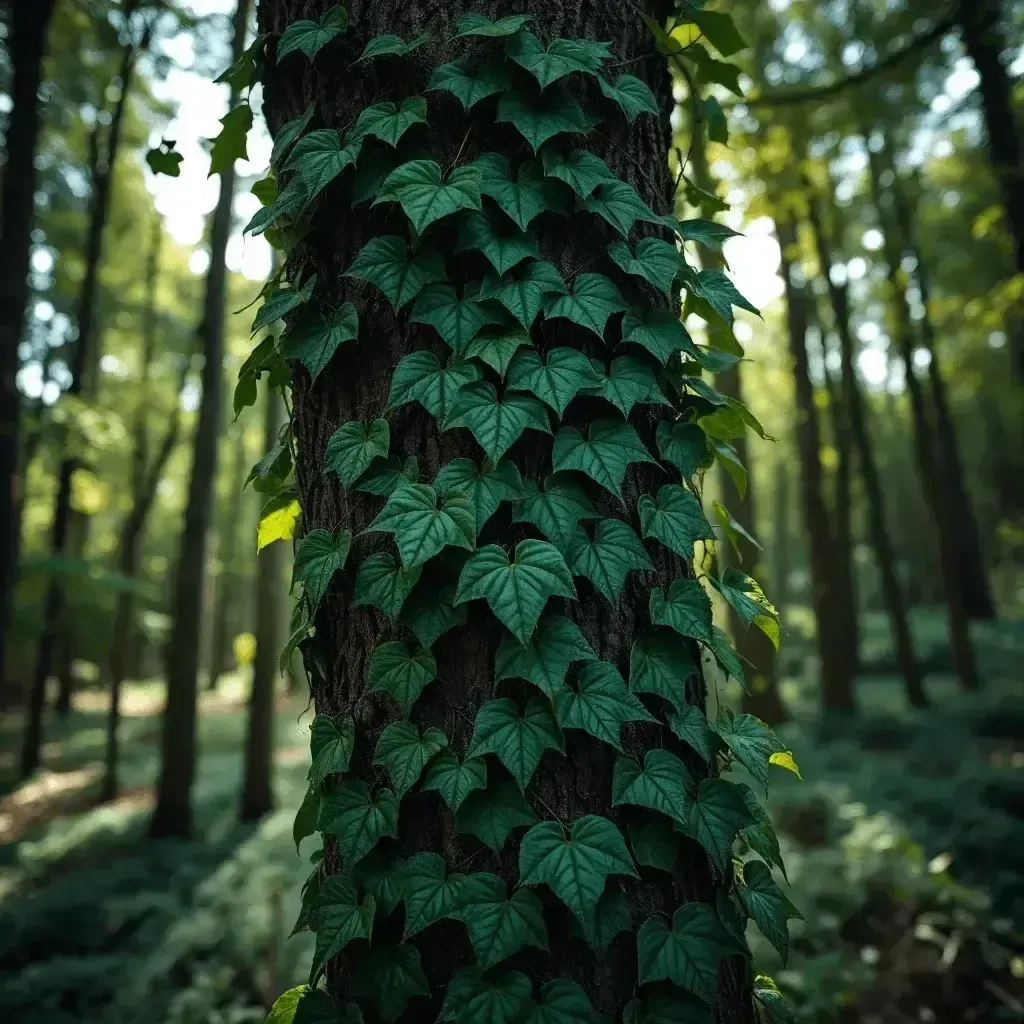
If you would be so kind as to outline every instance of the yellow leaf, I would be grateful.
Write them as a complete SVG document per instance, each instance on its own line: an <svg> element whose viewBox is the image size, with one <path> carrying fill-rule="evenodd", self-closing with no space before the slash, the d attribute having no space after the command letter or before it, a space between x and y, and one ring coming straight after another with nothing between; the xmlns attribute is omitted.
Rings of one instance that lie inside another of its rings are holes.
<svg viewBox="0 0 1024 1024"><path fill-rule="evenodd" d="M252 663L256 655L257 643L256 637L252 633L246 632L237 635L232 642L232 649L236 661L241 667Z"/></svg>
<svg viewBox="0 0 1024 1024"><path fill-rule="evenodd" d="M778 620L768 615L758 615L753 618L753 622L770 640L777 651L780 647L781 633L780 626Z"/></svg>
<svg viewBox="0 0 1024 1024"><path fill-rule="evenodd" d="M773 753L769 758L769 763L776 765L794 773L798 778L802 778L799 768L791 752L787 751Z"/></svg>
<svg viewBox="0 0 1024 1024"><path fill-rule="evenodd" d="M697 25L693 24L682 24L673 29L669 36L674 41L682 48L688 47L698 40L702 34Z"/></svg>
<svg viewBox="0 0 1024 1024"><path fill-rule="evenodd" d="M273 507L261 519L258 529L258 551L279 540L289 540L294 537L297 523L301 510L298 500L293 500L278 507Z"/></svg>

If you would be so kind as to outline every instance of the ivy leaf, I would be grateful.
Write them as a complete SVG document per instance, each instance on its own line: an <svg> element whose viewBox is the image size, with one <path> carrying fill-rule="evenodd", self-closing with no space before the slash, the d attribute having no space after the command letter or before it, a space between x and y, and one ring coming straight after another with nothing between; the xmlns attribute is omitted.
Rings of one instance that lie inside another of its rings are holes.
<svg viewBox="0 0 1024 1024"><path fill-rule="evenodd" d="M765 975L757 975L754 982L753 993L756 1000L769 1009L773 1019L781 1024L796 1024L796 1019L791 1008L773 979Z"/></svg>
<svg viewBox="0 0 1024 1024"><path fill-rule="evenodd" d="M372 136L395 148L404 134L415 124L426 123L427 104L424 98L415 96L404 99L399 106L392 102L382 102L365 108L360 114L355 125L347 137L347 141L351 143Z"/></svg>
<svg viewBox="0 0 1024 1024"><path fill-rule="evenodd" d="M690 902L675 911L671 929L662 918L651 917L641 926L637 935L639 982L643 984L661 980L669 981L688 992L692 992L710 1005L714 1004L717 989L719 964L722 957L742 951L722 924L713 908L704 903Z"/></svg>
<svg viewBox="0 0 1024 1024"><path fill-rule="evenodd" d="M248 103L244 103L228 112L220 121L222 127L212 144L209 176L222 173L231 167L238 160L247 160L247 135L253 124L253 113Z"/></svg>
<svg viewBox="0 0 1024 1024"><path fill-rule="evenodd" d="M463 885L459 917L466 924L478 967L485 971L513 955L528 945L544 950L548 950L548 939L540 901L534 893L525 889L517 889L508 899L505 881L492 874L476 873L468 877Z"/></svg>
<svg viewBox="0 0 1024 1024"><path fill-rule="evenodd" d="M564 616L548 615L541 618L531 639L525 647L513 637L506 634L499 645L495 661L495 680L500 681L511 678L520 678L535 685L550 699L564 688L566 674L572 663L597 661L596 656L576 624Z"/></svg>
<svg viewBox="0 0 1024 1024"><path fill-rule="evenodd" d="M529 522L535 526L564 554L568 551L575 537L578 524L582 519L597 518L597 513L582 488L566 473L556 473L548 476L539 485L529 480L524 481L525 496L517 511L516 522Z"/></svg>
<svg viewBox="0 0 1024 1024"><path fill-rule="evenodd" d="M275 541L293 539L301 510L293 491L287 490L271 499L262 507L257 534L257 551L260 551Z"/></svg>
<svg viewBox="0 0 1024 1024"><path fill-rule="evenodd" d="M576 983L563 978L557 978L547 983L542 987L540 1001L523 1020L523 1024L591 1024L599 1018L588 996Z"/></svg>
<svg viewBox="0 0 1024 1024"><path fill-rule="evenodd" d="M372 764L384 767L388 774L396 797L400 800L418 781L428 761L439 751L447 745L447 736L437 728L428 728L421 734L417 726L409 722L394 722L385 727L378 740Z"/></svg>
<svg viewBox="0 0 1024 1024"><path fill-rule="evenodd" d="M545 306L545 314L548 319L565 318L592 331L603 341L608 319L628 308L614 283L604 275L593 273L583 273L578 275L570 293L565 295L549 296Z"/></svg>
<svg viewBox="0 0 1024 1024"><path fill-rule="evenodd" d="M339 308L323 313L309 313L282 339L282 355L287 359L294 359L302 363L314 381L328 364L341 344L357 340L359 328L358 312L352 303L346 302Z"/></svg>
<svg viewBox="0 0 1024 1024"><path fill-rule="evenodd" d="M507 383L510 388L529 391L551 408L561 417L572 400L581 390L595 387L601 378L585 355L581 351L563 346L551 349L544 360L535 350L523 350L518 353L509 368Z"/></svg>
<svg viewBox="0 0 1024 1024"><path fill-rule="evenodd" d="M594 585L613 605L617 603L628 574L633 570L646 571L654 568L641 541L627 524L619 520L605 519L597 523L592 541L582 528L577 531L576 537L567 554L566 559L574 575L587 577Z"/></svg>
<svg viewBox="0 0 1024 1024"><path fill-rule="evenodd" d="M500 276L525 259L539 257L538 243L534 236L521 230L499 211L488 209L479 212L471 212L462 216L456 253L477 250L485 256Z"/></svg>
<svg viewBox="0 0 1024 1024"><path fill-rule="evenodd" d="M399 566L392 555L386 552L379 552L368 557L362 564L357 573L354 590L353 606L372 606L379 609L393 621L397 618L407 597L419 579L422 569L419 565L409 569Z"/></svg>
<svg viewBox="0 0 1024 1024"><path fill-rule="evenodd" d="M741 763L761 785L767 789L770 757L784 748L771 728L755 716L748 714L736 715L730 708L722 706L713 729Z"/></svg>
<svg viewBox="0 0 1024 1024"><path fill-rule="evenodd" d="M584 202L585 209L602 218L624 237L628 235L635 223L639 220L658 223L659 219L643 201L632 186L623 181L617 179L602 182Z"/></svg>
<svg viewBox="0 0 1024 1024"><path fill-rule="evenodd" d="M456 814L456 832L473 835L496 853L500 853L511 831L517 828L532 825L536 817L516 783L508 779L483 792L476 792L467 797Z"/></svg>
<svg viewBox="0 0 1024 1024"><path fill-rule="evenodd" d="M295 553L293 567L292 588L298 583L302 584L309 603L311 616L315 616L320 603L326 593L335 573L344 567L351 547L352 535L348 530L333 532L322 529L316 529L309 532L301 541Z"/></svg>
<svg viewBox="0 0 1024 1024"><path fill-rule="evenodd" d="M586 115L578 103L560 87L545 90L539 95L516 90L504 93L498 104L496 121L511 123L536 152L545 142L561 133L586 134L597 122Z"/></svg>
<svg viewBox="0 0 1024 1024"><path fill-rule="evenodd" d="M672 423L664 421L659 424L656 438L660 457L674 466L681 474L684 480L690 480L700 471L708 468L713 461L713 453L709 450L707 437L697 424L679 421Z"/></svg>
<svg viewBox="0 0 1024 1024"><path fill-rule="evenodd" d="M494 465L487 463L480 467L470 459L457 459L444 465L439 472L434 483L436 488L442 492L453 490L463 493L474 506L478 534L503 501L521 500L524 494L523 483L518 467L510 461L503 460Z"/></svg>
<svg viewBox="0 0 1024 1024"><path fill-rule="evenodd" d="M627 354L613 359L608 374L601 377L597 386L588 389L587 393L601 397L617 408L625 418L629 416L634 406L641 403L648 404L671 405L661 392L654 374L649 365Z"/></svg>
<svg viewBox="0 0 1024 1024"><path fill-rule="evenodd" d="M579 72L596 76L611 55L609 43L578 39L553 39L546 49L537 37L529 31L521 30L508 42L506 49L507 56L532 74L543 89L569 74Z"/></svg>
<svg viewBox="0 0 1024 1024"><path fill-rule="evenodd" d="M625 1008L623 1016L623 1024L713 1024L713 1015L709 1007L694 996L673 986L663 984L655 987L664 990L667 994L652 994L643 1003L635 997Z"/></svg>
<svg viewBox="0 0 1024 1024"><path fill-rule="evenodd" d="M703 245L713 251L721 252L725 243L729 238L741 236L741 233L723 224L708 219L693 219L675 222L674 229L681 239L685 241L693 241Z"/></svg>
<svg viewBox="0 0 1024 1024"><path fill-rule="evenodd" d="M643 771L634 759L621 756L615 763L612 787L612 806L631 805L647 808L659 812L685 826L687 822L687 810L694 785L692 777L681 760L668 751L655 749L646 753Z"/></svg>
<svg viewBox="0 0 1024 1024"><path fill-rule="evenodd" d="M437 791L453 813L458 811L461 805L473 791L487 787L487 771L486 764L482 759L466 758L461 764L456 754L446 747L433 760L428 767L421 786L421 791Z"/></svg>
<svg viewBox="0 0 1024 1024"><path fill-rule="evenodd" d="M713 753L714 734L710 724L699 707L691 704L683 704L667 716L667 723L673 734L686 743L704 760L710 763Z"/></svg>
<svg viewBox="0 0 1024 1024"><path fill-rule="evenodd" d="M390 429L386 420L378 419L369 424L352 420L339 426L329 440L326 448L325 463L326 470L335 473L346 488L350 488L359 476L368 469L375 458L387 456L390 442Z"/></svg>
<svg viewBox="0 0 1024 1024"><path fill-rule="evenodd" d="M618 104L630 125L641 113L648 113L657 117L661 114L656 99L646 83L634 76L626 74L618 77L613 84L599 77L599 85L604 96Z"/></svg>
<svg viewBox="0 0 1024 1024"><path fill-rule="evenodd" d="M728 143L729 135L728 124L725 112L717 97L709 95L702 100L703 111L703 119L707 126L708 139L712 142L717 142L724 145Z"/></svg>
<svg viewBox="0 0 1024 1024"><path fill-rule="evenodd" d="M683 640L671 630L662 628L637 639L632 647L630 659L630 690L635 693L652 693L667 700L677 711L686 707L686 689L688 679L697 673L698 669Z"/></svg>
<svg viewBox="0 0 1024 1024"><path fill-rule="evenodd" d="M532 346L532 340L528 331L516 324L511 327L502 327L486 328L477 334L465 349L465 357L478 359L493 369L500 377L504 378L512 360L519 351L525 347Z"/></svg>
<svg viewBox="0 0 1024 1024"><path fill-rule="evenodd" d="M741 836L754 853L760 856L767 862L779 868L783 875L788 879L778 840L770 816L758 801L756 796L749 786L740 783L738 788L744 801L753 824L748 825L741 830Z"/></svg>
<svg viewBox="0 0 1024 1024"><path fill-rule="evenodd" d="M543 405L533 396L509 391L500 399L494 386L484 380L464 385L457 395L444 425L445 430L463 427L469 429L491 462L498 462L528 428L550 434L548 414Z"/></svg>
<svg viewBox="0 0 1024 1024"><path fill-rule="evenodd" d="M552 544L537 540L527 540L519 543L515 550L515 561L510 562L505 551L497 545L490 545L474 552L466 562L460 575L456 597L456 605L475 599L485 599L496 616L522 644L526 644L548 599L554 596L576 599L576 593L571 574L562 556Z"/></svg>
<svg viewBox="0 0 1024 1024"><path fill-rule="evenodd" d="M393 34L382 34L374 37L369 40L359 58L352 63L356 64L374 58L384 56L394 56L403 57L408 55L429 41L429 36L422 34L406 42L400 36Z"/></svg>
<svg viewBox="0 0 1024 1024"><path fill-rule="evenodd" d="M732 844L740 830L751 824L751 816L741 791L737 786L718 778L703 779L693 794L688 810L688 820L684 831L702 845L719 871L725 876L730 862Z"/></svg>
<svg viewBox="0 0 1024 1024"><path fill-rule="evenodd" d="M734 320L733 305L760 316L760 312L741 294L733 283L723 271L715 269L707 269L699 272L696 283L692 290L694 294L703 299L731 326Z"/></svg>
<svg viewBox="0 0 1024 1024"><path fill-rule="evenodd" d="M437 587L425 584L416 589L403 609L402 620L425 648L430 648L446 632L457 625L464 624L466 617L464 608L454 608L455 585L448 585Z"/></svg>
<svg viewBox="0 0 1024 1024"><path fill-rule="evenodd" d="M712 612L710 599L701 584L695 580L677 579L672 581L666 592L661 588L652 589L649 600L649 613L653 625L666 626L685 637L711 642Z"/></svg>
<svg viewBox="0 0 1024 1024"><path fill-rule="evenodd" d="M475 160L471 166L479 171L482 180L481 189L482 193L492 198L507 216L511 218L521 230L526 231L531 221L545 211L564 209L564 205L558 202L558 195L552 182L545 178L540 166L530 160L521 165L515 178L512 177L508 159L496 153L487 153Z"/></svg>
<svg viewBox="0 0 1024 1024"><path fill-rule="evenodd" d="M317 827L319 831L338 840L338 847L345 864L350 867L367 854L383 837L395 837L398 809L398 803L391 790L383 789L373 796L364 781L346 780L322 798Z"/></svg>
<svg viewBox="0 0 1024 1024"><path fill-rule="evenodd" d="M545 750L552 749L564 754L564 744L561 731L552 714L547 701L534 697L529 700L521 716L517 703L507 698L491 700L477 711L472 738L467 751L467 757L480 757L486 754L493 754L502 762L524 792L540 762Z"/></svg>
<svg viewBox="0 0 1024 1024"><path fill-rule="evenodd" d="M517 971L507 971L485 978L481 967L466 967L457 971L449 983L442 1011L445 1020L460 1024L515 1024L520 1021L531 1003L532 983L526 975Z"/></svg>
<svg viewBox="0 0 1024 1024"><path fill-rule="evenodd" d="M472 506L465 496L456 492L441 496L429 484L407 484L393 492L384 507L364 532L383 532L393 534L404 568L411 568L424 563L448 546L474 550L476 540L476 523Z"/></svg>
<svg viewBox="0 0 1024 1024"><path fill-rule="evenodd" d="M354 721L350 715L339 716L337 720L326 714L318 714L314 719L311 728L311 751L312 763L308 773L308 780L311 787L318 788L331 774L348 772L355 741L355 728Z"/></svg>
<svg viewBox="0 0 1024 1024"><path fill-rule="evenodd" d="M311 988L305 985L299 985L283 993L274 1003L266 1020L266 1024L337 1024L340 1012L326 991ZM344 1024L352 1024L347 1019Z"/></svg>
<svg viewBox="0 0 1024 1024"><path fill-rule="evenodd" d="M422 852L410 857L403 872L403 897L405 905L405 923L403 942L436 922L452 915L459 903L466 876L458 873L448 875L447 865L442 857L434 853Z"/></svg>
<svg viewBox="0 0 1024 1024"><path fill-rule="evenodd" d="M661 487L656 500L644 494L638 499L637 508L643 537L657 540L674 553L688 561L692 561L696 542L700 540L714 540L714 532L709 524L698 500L685 488L676 483Z"/></svg>
<svg viewBox="0 0 1024 1024"><path fill-rule="evenodd" d="M456 355L461 355L477 332L488 324L500 322L498 317L478 302L476 296L466 292L461 299L448 284L432 284L424 287L417 298L410 316L411 321L432 326Z"/></svg>
<svg viewBox="0 0 1024 1024"><path fill-rule="evenodd" d="M253 334L283 318L294 309L308 301L316 285L316 275L312 275L301 287L285 288L278 288L269 295L258 311L251 329ZM242 374L240 369L240 378Z"/></svg>
<svg viewBox="0 0 1024 1024"><path fill-rule="evenodd" d="M442 366L436 355L428 350L420 350L406 355L400 360L393 373L388 404L389 410L417 400L435 419L442 420L455 395L463 385L480 378L480 371L472 363L449 360L447 366Z"/></svg>
<svg viewBox="0 0 1024 1024"><path fill-rule="evenodd" d="M445 270L443 261L439 255L427 250L421 250L410 257L404 240L396 236L380 236L372 239L361 250L344 276L367 281L380 289L396 311L415 299L427 285L445 281Z"/></svg>
<svg viewBox="0 0 1024 1024"><path fill-rule="evenodd" d="M492 299L498 302L514 316L525 329L529 330L543 307L545 299L549 294L565 294L567 289L558 271L549 263L537 260L531 260L519 264L502 277L490 272L485 277L480 289L480 299Z"/></svg>
<svg viewBox="0 0 1024 1024"><path fill-rule="evenodd" d="M375 1008L386 1024L393 1024L403 1013L410 1000L417 996L430 997L430 988L422 969L419 952L414 946L403 943L397 947L375 942L369 949L361 950L351 965L350 984L352 997Z"/></svg>
<svg viewBox="0 0 1024 1024"><path fill-rule="evenodd" d="M431 160L414 160L401 165L384 180L374 205L387 201L395 201L399 203L417 233L421 235L431 224L462 209L481 210L481 173L473 166L455 167L443 181L441 166Z"/></svg>
<svg viewBox="0 0 1024 1024"><path fill-rule="evenodd" d="M336 5L325 12L318 21L302 19L291 23L282 34L277 44L276 55L277 63L295 51L303 53L311 61L323 46L348 28L348 12L342 7Z"/></svg>
<svg viewBox="0 0 1024 1024"><path fill-rule="evenodd" d="M656 463L631 425L611 420L599 420L591 424L586 439L576 428L562 428L555 437L552 455L552 468L557 471L575 470L583 473L622 500L622 485L629 465L635 463Z"/></svg>
<svg viewBox="0 0 1024 1024"><path fill-rule="evenodd" d="M622 932L629 932L633 931L632 916L629 903L621 889L614 885L605 890L599 901L592 921L584 925L573 917L571 925L571 933L582 937L597 953L605 954L614 939Z"/></svg>
<svg viewBox="0 0 1024 1024"><path fill-rule="evenodd" d="M292 836L298 855L302 840L316 833L321 796L320 786L310 785L297 812L293 821Z"/></svg>
<svg viewBox="0 0 1024 1024"><path fill-rule="evenodd" d="M733 63L715 60L701 44L695 43L686 48L686 59L695 67L700 81L705 84L720 84L742 99L743 93L739 81L740 70L739 66Z"/></svg>
<svg viewBox="0 0 1024 1024"><path fill-rule="evenodd" d="M648 309L643 311L629 310L624 317L622 325L622 344L634 344L646 349L663 367L677 352L684 352L693 357L697 356L697 349L678 316L665 310Z"/></svg>
<svg viewBox="0 0 1024 1024"><path fill-rule="evenodd" d="M404 643L393 641L382 644L375 649L370 657L367 675L370 685L368 692L385 692L393 697L406 717L425 687L436 678L436 663L430 652L419 648L414 648L410 651Z"/></svg>
<svg viewBox="0 0 1024 1024"><path fill-rule="evenodd" d="M359 889L372 896L385 915L392 913L402 900L402 876L406 862L392 853L378 851L374 856L363 860L353 869L353 877Z"/></svg>
<svg viewBox="0 0 1024 1024"><path fill-rule="evenodd" d="M608 662L597 661L586 664L580 671L575 692L566 685L555 693L552 700L558 722L564 728L580 729L621 751L620 736L621 725L630 722L656 722L635 695L629 692L617 669Z"/></svg>
<svg viewBox="0 0 1024 1024"><path fill-rule="evenodd" d="M465 109L469 110L477 103L490 96L507 91L512 86L508 71L500 64L487 64L475 69L466 59L438 66L432 74L426 91L448 91L460 101Z"/></svg>
<svg viewBox="0 0 1024 1024"><path fill-rule="evenodd" d="M741 461L735 448L726 442L712 440L712 448L714 456L721 464L732 480L741 498L745 496L747 480L747 472Z"/></svg>
<svg viewBox="0 0 1024 1024"><path fill-rule="evenodd" d="M759 929L778 952L784 967L788 959L789 945L788 918L800 916L774 880L768 867L760 861L748 861L743 868L743 885L737 887L738 896L748 915L753 918Z"/></svg>
<svg viewBox="0 0 1024 1024"><path fill-rule="evenodd" d="M700 29L702 34L719 52L723 57L728 58L747 48L747 44L740 34L730 14L717 12L701 10L694 13L694 21Z"/></svg>
<svg viewBox="0 0 1024 1024"><path fill-rule="evenodd" d="M635 249L631 249L628 243L622 240L617 240L608 245L608 253L612 260L627 274L643 278L660 292L668 294L682 263L682 258L674 245L657 238L647 237L637 242Z"/></svg>
<svg viewBox="0 0 1024 1024"><path fill-rule="evenodd" d="M712 631L712 638L708 646L716 661L727 676L737 680L741 685L745 685L743 666L728 636L719 627L715 626Z"/></svg>
<svg viewBox="0 0 1024 1024"><path fill-rule="evenodd" d="M532 15L524 15L520 14L506 16L493 21L484 15L476 13L471 13L460 16L456 25L457 35L453 38L476 37L498 38L513 35L521 30L525 25L534 20Z"/></svg>
<svg viewBox="0 0 1024 1024"><path fill-rule="evenodd" d="M545 175L565 182L581 200L587 200L602 183L617 181L616 177L603 160L586 150L574 150L567 153L548 147L541 153Z"/></svg>
<svg viewBox="0 0 1024 1024"><path fill-rule="evenodd" d="M292 118L283 124L274 137L270 162L272 167L278 167L281 160L291 147L304 135L315 110L315 104L311 103L302 114Z"/></svg>
<svg viewBox="0 0 1024 1024"><path fill-rule="evenodd" d="M282 218L297 219L308 204L307 186L301 175L295 175L272 203L258 210L243 230L243 235L250 233L255 236L266 232Z"/></svg>
<svg viewBox="0 0 1024 1024"><path fill-rule="evenodd" d="M562 826L558 822L544 821L534 825L523 838L520 847L519 864L521 885L546 884L584 926L592 920L609 876L615 874L638 877L622 835L613 823L600 816L587 815L574 822L567 837Z"/></svg>
<svg viewBox="0 0 1024 1024"><path fill-rule="evenodd" d="M767 598L759 584L752 578L733 566L727 566L720 580L709 575L710 582L728 602L742 622L748 627L753 623L764 629L762 621L766 619L777 626L779 621L779 613ZM778 629L773 632L764 630L777 646Z"/></svg>
<svg viewBox="0 0 1024 1024"><path fill-rule="evenodd" d="M355 164L361 152L361 140L344 146L337 131L328 128L308 133L297 142L285 167L294 169L302 177L305 187L304 203L307 204L348 167Z"/></svg>
<svg viewBox="0 0 1024 1024"><path fill-rule="evenodd" d="M348 875L330 875L323 881L315 906L316 944L310 976L310 985L313 986L329 960L356 939L370 940L376 906L374 899L369 895L360 901L354 884Z"/></svg>
<svg viewBox="0 0 1024 1024"><path fill-rule="evenodd" d="M183 160L183 156L175 150L172 144L164 139L158 147L147 150L145 157L146 162L154 175L163 175L176 178L180 176L180 166Z"/></svg>
<svg viewBox="0 0 1024 1024"><path fill-rule="evenodd" d="M680 854L680 838L666 819L656 816L650 816L629 824L628 832L634 858L638 865L672 873L676 870Z"/></svg>

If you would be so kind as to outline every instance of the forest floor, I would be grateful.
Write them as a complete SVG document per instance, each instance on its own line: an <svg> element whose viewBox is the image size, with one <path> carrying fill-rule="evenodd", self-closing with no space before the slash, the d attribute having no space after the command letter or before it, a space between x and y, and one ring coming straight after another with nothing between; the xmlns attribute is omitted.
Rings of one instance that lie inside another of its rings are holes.
<svg viewBox="0 0 1024 1024"><path fill-rule="evenodd" d="M883 621L871 617L865 622L858 719L821 736L815 720L813 665L803 662L798 615L793 617L783 693L795 719L779 731L793 749L805 780L774 772L770 802L786 855L792 898L808 920L792 923L792 954L786 968L750 926L758 964L788 991L800 1022L858 1024L1024 1021L1024 622L978 627L976 638L987 687L981 695L957 694L939 620L924 613L915 625L935 707L926 713L908 710L893 669ZM256 826L237 825L245 687L237 677L225 677L217 694L203 696L200 718L201 757L194 796L198 842L144 841L158 761L160 688L156 683L131 686L126 694L121 799L104 807L95 807L104 739L104 700L81 693L67 722L48 722L44 770L25 786L13 785L19 721L0 718L0 1018L4 1023L233 1024L262 1020L273 996L303 978L311 951L309 932L287 940L312 844L297 858L290 824L304 791L310 714L305 700L282 699L278 709L275 787L279 809Z"/></svg>

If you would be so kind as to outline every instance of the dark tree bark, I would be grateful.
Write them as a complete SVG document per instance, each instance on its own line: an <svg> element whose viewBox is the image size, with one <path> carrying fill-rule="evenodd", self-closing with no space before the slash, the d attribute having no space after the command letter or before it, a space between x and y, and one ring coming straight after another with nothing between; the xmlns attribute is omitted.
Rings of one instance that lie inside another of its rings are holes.
<svg viewBox="0 0 1024 1024"><path fill-rule="evenodd" d="M19 367L18 346L24 329L27 304L36 175L34 163L40 126L39 92L48 26L55 0L37 0L33 3L16 4L9 22L9 58L12 64L11 97L12 106L6 132L2 200L0 215L0 245L4 254L0 271L0 683L6 681L6 638L11 619L19 557L21 493L19 436L21 399L16 382Z"/></svg>
<svg viewBox="0 0 1024 1024"><path fill-rule="evenodd" d="M397 317L377 290L340 277L368 239L401 227L395 216L361 205L352 210L341 181L329 187L312 227L291 258L317 274L316 300L335 308L345 299L357 302L362 328L358 344L343 347L314 383L299 369L293 381L298 480L304 528L350 529L355 539L348 565L358 565L370 551L391 549L380 537L361 535L381 506L380 499L342 488L323 471L326 442L340 423L383 415L394 365L412 349L445 350L430 330ZM275 41L289 22L323 13L330 0L261 0L259 26L270 38L264 107L272 134L315 99L325 127L346 129L365 106L386 99L400 99L425 85L432 65L452 58L435 50L422 51L402 64L400 80L350 66L368 40L377 34L450 36L457 16L472 10L492 16L509 13L497 0L424 5L393 0L356 0L349 5L350 31L317 59L315 75L300 61L273 62ZM615 0L524 0L519 9L536 15L545 35L613 40L617 55L662 98L662 118L640 118L631 128L612 110L586 143L660 213L669 208L670 80L634 7ZM367 661L386 624L377 611L352 605L354 574L346 568L326 594L316 621L316 648L324 657L306 657L317 712L354 714L357 734L351 775L373 781L373 746L393 713L390 704L366 693ZM443 727L454 750L464 752L472 731L473 712L494 693L493 660L501 630L480 601L468 605L468 622L433 645L440 684L426 689L413 712L417 725ZM633 939L620 935L602 961L570 936L569 912L551 899L546 907L551 953L525 951L512 960L540 982L563 976L579 982L601 1012L621 1009L634 994L637 956ZM623 820L610 804L614 757L608 747L578 731L566 733L566 759L547 753L529 790L541 817L572 821L589 812ZM516 839L500 857L455 832L452 818L435 793L406 796L398 823L397 851L404 857L421 850L443 851L449 860L517 881ZM580 581L580 603L549 602L549 610L572 615L598 656L627 672L631 644L646 620L647 591L634 573L614 609ZM444 167L492 148L518 161L534 155L515 133L483 116L470 121L451 97L428 91L429 152ZM409 940L421 956L432 996L415 1000L400 1019L407 1024L431 1024L441 1013L443 987L456 969L473 961L463 926L444 921ZM428 481L452 457L480 458L476 444L460 431L438 433L431 419L416 405L390 412L392 454L419 457L421 473ZM676 873L627 887L647 913L697 899L714 904L719 889L702 850L686 840ZM596 259L613 236L595 221L543 217L536 222L543 255L567 275ZM716 1018L723 1024L752 1024L756 1018L739 959L723 961ZM622 730L625 748L635 754L643 737L678 754L698 778L710 770L685 745L654 725ZM562 321L542 324L532 332L538 349L547 352L554 340L598 354L588 333ZM507 453L526 474L536 478L548 470L551 444L526 436ZM640 486L654 490L668 479L660 470L648 466L631 468L624 485L625 509L634 509ZM483 527L479 545L532 535L530 528L512 528L507 504ZM349 988L351 960L343 953L328 966L328 990L340 999ZM659 584L687 571L685 563L662 550L650 550ZM600 403L584 397L569 408L565 420L578 427L602 415ZM399 914L375 928L374 944L400 940ZM643 438L653 442L654 416L638 408L630 418ZM700 673L692 675L687 699L703 706L706 691ZM331 874L340 868L336 844L328 839L324 865ZM622 504L598 500L598 512L621 519ZM669 14L670 3L642 5L659 20ZM589 104L601 102L596 87L578 82Z"/></svg>
<svg viewBox="0 0 1024 1024"><path fill-rule="evenodd" d="M282 608L285 583L283 577L285 544L275 541L258 554L255 629L257 643L253 673L245 751L240 815L241 821L256 821L274 807L272 776L274 746L273 732L276 689L280 676L278 661L284 641ZM269 451L277 442L284 419L282 398L276 393L268 390L264 426L264 450Z"/></svg>
<svg viewBox="0 0 1024 1024"><path fill-rule="evenodd" d="M772 494L772 513L771 578L773 585L773 600L782 617L790 599L789 586L792 563L792 550L797 544L791 525L791 513L793 498L791 467L786 455L778 457Z"/></svg>
<svg viewBox="0 0 1024 1024"><path fill-rule="evenodd" d="M824 715L855 713L854 666L844 654L844 633L851 625L841 614L842 603L836 599L834 571L834 536L824 494L823 470L820 459L821 437L807 350L808 308L813 299L807 296L805 287L795 274L793 255L797 245L797 227L794 220L781 215L776 220L776 231L782 255L781 265L786 297L788 338L794 377L797 410L796 437L800 468L801 501L805 528L808 536L813 608L817 625L817 645L821 669L821 702Z"/></svg>
<svg viewBox="0 0 1024 1024"><path fill-rule="evenodd" d="M220 194L212 216L210 234L210 263L207 275L202 319L199 329L203 349L202 398L193 444L193 457L172 602L173 623L166 653L167 679L167 702L162 722L161 763L156 806L150 825L150 835L189 837L192 832L191 791L196 769L197 681L200 653L203 587L207 542L213 501L222 414L223 370L227 276L225 255L233 221L232 207L236 176L233 163L220 173ZM233 62L244 51L251 0L238 0L233 22ZM239 103L239 90L231 88L229 110Z"/></svg>

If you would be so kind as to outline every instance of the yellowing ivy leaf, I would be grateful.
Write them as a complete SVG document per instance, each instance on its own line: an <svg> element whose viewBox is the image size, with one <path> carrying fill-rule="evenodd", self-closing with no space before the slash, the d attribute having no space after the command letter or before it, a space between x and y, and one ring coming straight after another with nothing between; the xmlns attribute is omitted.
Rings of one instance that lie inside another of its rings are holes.
<svg viewBox="0 0 1024 1024"><path fill-rule="evenodd" d="M301 510L299 502L289 491L283 496L273 499L263 508L258 528L257 548L258 552L277 540L293 540Z"/></svg>
<svg viewBox="0 0 1024 1024"><path fill-rule="evenodd" d="M780 751L772 754L769 758L769 763L786 769L802 779L799 767L790 751Z"/></svg>

